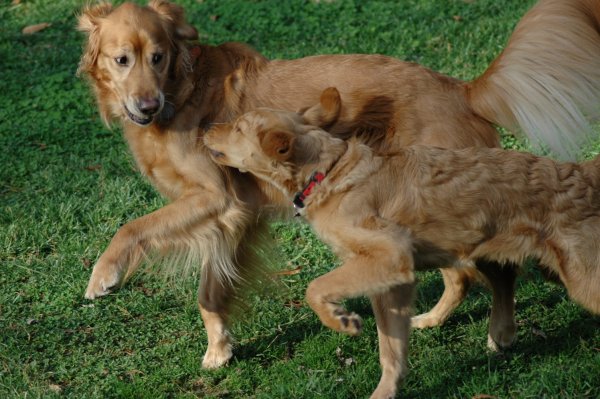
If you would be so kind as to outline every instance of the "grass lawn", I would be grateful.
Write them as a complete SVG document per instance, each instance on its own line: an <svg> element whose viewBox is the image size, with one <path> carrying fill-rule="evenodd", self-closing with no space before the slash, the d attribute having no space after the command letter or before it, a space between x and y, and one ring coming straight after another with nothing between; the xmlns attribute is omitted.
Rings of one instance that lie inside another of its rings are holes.
<svg viewBox="0 0 600 399"><path fill-rule="evenodd" d="M275 294L252 296L249 311L232 328L237 340L234 357L228 367L213 372L201 369L200 362L207 341L195 300L195 281L175 287L151 273L139 274L120 291L92 303L82 298L93 264L119 226L164 204L153 188L140 177L118 129L111 131L102 125L86 84L75 76L83 38L73 29L81 1L5 0L0 5L0 275L0 398L72 397L99 398L127 397L280 398L365 398L374 389L379 378L376 331L372 314L366 300L351 300L349 307L365 316L365 332L359 337L342 336L323 327L302 299L307 282L330 268L335 260L302 223L277 223L272 226L283 255L282 269L303 268L301 273L283 278L286 288ZM245 41L272 58L291 58L324 53L381 53L413 61L462 79L473 79L498 55L519 17L530 7L532 0L279 1L181 0L204 42ZM490 353L485 349L491 295L483 288L474 289L444 327L414 332L411 337L410 373L399 391L403 397L441 398L445 397L478 398L600 397L600 319L567 299L564 288L544 282L535 271L526 270L519 282L517 297L518 343L505 353ZM416 312L426 311L438 300L443 287L439 272L421 273ZM33 35L22 35L22 27L44 22L52 25ZM504 142L508 148L521 145L508 135ZM587 156L598 152L598 146L587 151Z"/></svg>

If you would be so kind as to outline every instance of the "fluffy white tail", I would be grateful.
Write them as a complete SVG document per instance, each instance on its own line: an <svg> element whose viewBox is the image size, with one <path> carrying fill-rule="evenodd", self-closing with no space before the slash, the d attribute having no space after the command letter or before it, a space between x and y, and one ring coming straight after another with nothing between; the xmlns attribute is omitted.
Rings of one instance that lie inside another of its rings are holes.
<svg viewBox="0 0 600 399"><path fill-rule="evenodd" d="M476 112L493 122L515 132L522 131L536 148L547 148L562 158L573 160L594 131L589 123L600 116L600 0L542 0L528 12L518 24L502 54L494 61L482 76L469 84L469 99Z"/></svg>

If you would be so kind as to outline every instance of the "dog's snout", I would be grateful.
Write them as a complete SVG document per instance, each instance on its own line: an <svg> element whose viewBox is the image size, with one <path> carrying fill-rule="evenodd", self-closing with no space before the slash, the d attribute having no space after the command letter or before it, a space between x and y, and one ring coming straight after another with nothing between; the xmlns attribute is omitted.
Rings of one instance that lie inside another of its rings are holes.
<svg viewBox="0 0 600 399"><path fill-rule="evenodd" d="M140 112L144 114L145 115L153 115L157 113L160 107L160 100L157 98L145 98L140 100L139 99L137 106Z"/></svg>

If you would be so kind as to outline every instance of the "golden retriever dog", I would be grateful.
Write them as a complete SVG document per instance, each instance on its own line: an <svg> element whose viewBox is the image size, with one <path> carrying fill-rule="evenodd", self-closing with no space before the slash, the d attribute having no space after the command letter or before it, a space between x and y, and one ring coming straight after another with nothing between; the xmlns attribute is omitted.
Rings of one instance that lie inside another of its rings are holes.
<svg viewBox="0 0 600 399"><path fill-rule="evenodd" d="M85 296L92 300L116 289L149 253L167 254L187 262L170 266L200 273L199 306L209 339L203 367L220 367L232 356L228 327L232 305L244 281L248 282L258 267L251 250L263 223L260 216L265 204L285 203L278 191L239 173L222 169L210 159L200 137L215 123L228 122L247 111L264 106L295 111L317 104L322 91L329 86L339 87L346 106L330 125L320 122L330 133L341 138L358 137L375 149L392 150L415 144L454 148L473 146L498 147L499 141L495 125L525 132L529 137L561 154L572 154L589 132L587 117L594 117L600 102L600 6L594 0L542 0L518 24L504 51L480 77L468 83L432 71L422 66L379 55L324 55L292 60L269 60L244 44L230 43L215 46L196 43L197 31L187 22L181 7L163 0L152 0L146 7L128 2L115 7L106 3L85 7L78 19L78 29L87 36L78 71L89 80L105 124L118 123L142 173L172 202L163 208L123 225L94 265ZM514 268L481 268L493 291L489 336L491 345L507 346L514 340ZM441 324L463 298L471 282L480 274L473 269L447 268L443 270L446 290L432 311L414 319L415 328Z"/></svg>
<svg viewBox="0 0 600 399"><path fill-rule="evenodd" d="M278 188L343 262L340 266L311 282L306 291L306 300L325 326L352 336L361 332L362 319L339 304L346 298L369 296L373 302L379 335L382 377L372 398L391 398L395 396L397 382L406 374L410 317L415 281L415 271L447 266L468 267L478 264L500 267L508 262L522 264L527 257L535 257L562 281L573 299L595 313L600 312L600 157L585 163L560 163L526 153L474 147L458 151L418 145L401 148L387 154L379 153L355 139L343 141L314 126L314 118L286 111L276 111L262 108L242 115L233 123L217 126L206 134L204 140L216 162L248 172ZM324 94L323 107L327 116L341 107L337 90L329 89Z"/></svg>

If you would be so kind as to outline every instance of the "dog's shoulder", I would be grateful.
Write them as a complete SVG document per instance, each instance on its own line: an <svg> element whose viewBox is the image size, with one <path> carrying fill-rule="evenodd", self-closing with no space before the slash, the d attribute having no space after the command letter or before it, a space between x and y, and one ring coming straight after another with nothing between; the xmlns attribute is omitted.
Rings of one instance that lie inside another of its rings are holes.
<svg viewBox="0 0 600 399"><path fill-rule="evenodd" d="M219 45L218 49L224 52L235 64L249 67L258 68L265 65L270 61L265 56L247 44L239 42L227 42Z"/></svg>

